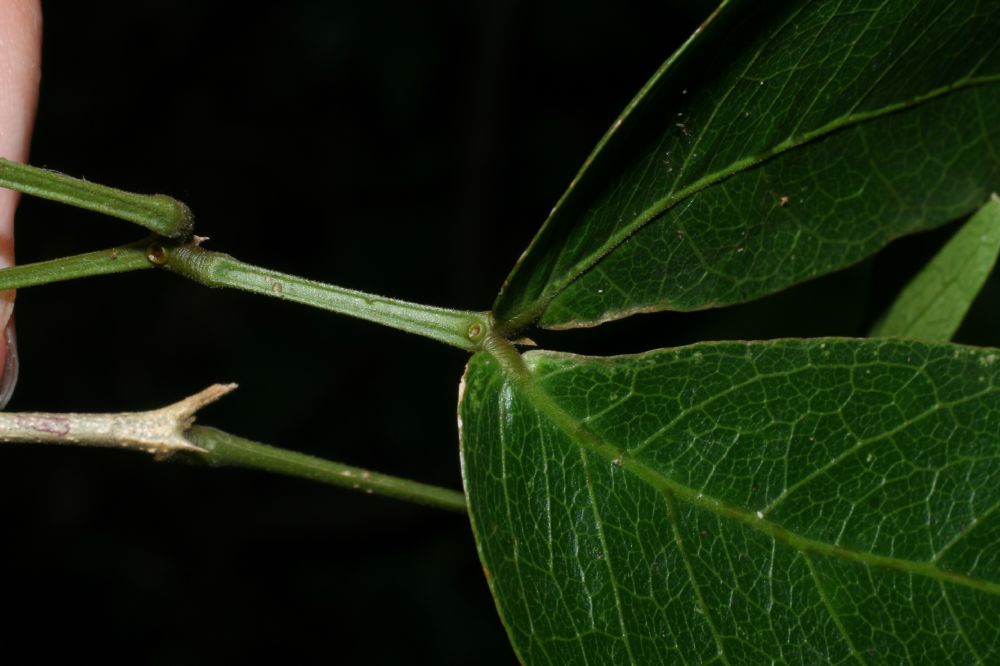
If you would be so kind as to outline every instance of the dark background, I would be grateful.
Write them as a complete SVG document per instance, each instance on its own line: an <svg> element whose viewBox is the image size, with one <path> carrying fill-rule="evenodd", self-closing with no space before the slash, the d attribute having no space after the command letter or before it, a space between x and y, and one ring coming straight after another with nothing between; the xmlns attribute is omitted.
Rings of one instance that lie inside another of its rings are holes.
<svg viewBox="0 0 1000 666"><path fill-rule="evenodd" d="M123 0L99 3L46 3L44 74L32 162L125 189L173 194L190 204L211 247L275 269L409 300L466 309L486 309L511 266L591 148L636 90L702 18L710 1L642 8L618 2L413 2L358 0L299 0L253 9L222 1ZM257 472L154 463L140 455L111 451L11 447L0 450L2 603L18 618L5 624L5 649L29 645L38 662L60 650L110 661L163 664L244 663L273 655L288 663L514 663L462 516ZM161 406L217 381L237 381L241 390L202 413L201 422L269 443L450 487L461 487L453 412L465 354L430 341L295 305L197 286L156 270L23 290L16 305L22 373L10 410L130 411ZM589 353L629 352L705 339L861 334L906 279L953 228L899 242L874 260L759 302L717 312L641 316L594 330L534 336L545 347ZM26 198L18 218L18 261L23 263L135 241L142 231L96 215ZM1000 293L994 280L958 337L960 341L997 345L989 314Z"/></svg>

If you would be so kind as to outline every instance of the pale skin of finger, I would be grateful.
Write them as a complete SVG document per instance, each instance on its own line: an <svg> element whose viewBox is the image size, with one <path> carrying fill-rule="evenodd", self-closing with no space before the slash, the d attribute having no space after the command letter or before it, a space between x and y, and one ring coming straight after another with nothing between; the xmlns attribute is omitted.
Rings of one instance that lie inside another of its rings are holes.
<svg viewBox="0 0 1000 666"><path fill-rule="evenodd" d="M0 156L19 161L27 161L31 136L37 105L41 66L41 48L42 18L40 0L0 0ZM12 318L14 292L0 292L0 330L5 333L0 339L0 408L7 403L16 381L16 348ZM6 267L14 264L14 215L19 195L11 190L0 189L0 267Z"/></svg>

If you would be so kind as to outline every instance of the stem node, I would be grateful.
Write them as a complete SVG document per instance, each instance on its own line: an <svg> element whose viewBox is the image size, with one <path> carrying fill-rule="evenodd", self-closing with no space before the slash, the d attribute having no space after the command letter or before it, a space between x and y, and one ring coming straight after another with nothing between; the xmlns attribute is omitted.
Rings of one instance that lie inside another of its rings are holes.
<svg viewBox="0 0 1000 666"><path fill-rule="evenodd" d="M196 412L235 389L237 384L216 384L169 406L149 411L100 414L27 412L23 413L6 412L0 413L0 442L42 443L121 448L142 451L152 454L156 460L165 460L179 452L205 454L205 449L189 441L187 434L195 419Z"/></svg>

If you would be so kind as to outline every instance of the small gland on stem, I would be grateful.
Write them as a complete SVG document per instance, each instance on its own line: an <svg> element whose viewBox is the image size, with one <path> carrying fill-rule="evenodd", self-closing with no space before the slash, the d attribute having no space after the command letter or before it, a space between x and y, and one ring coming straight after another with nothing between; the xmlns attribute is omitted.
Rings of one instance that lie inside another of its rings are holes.
<svg viewBox="0 0 1000 666"><path fill-rule="evenodd" d="M167 260L167 254L162 244L154 241L147 246L146 252L146 256L150 263L159 266L166 264Z"/></svg>
<svg viewBox="0 0 1000 666"><path fill-rule="evenodd" d="M41 443L120 448L142 451L152 454L158 460L163 460L179 452L205 454L206 450L191 443L185 435L193 423L198 410L236 389L236 384L216 384L169 406L150 411L97 414L78 413L0 412L0 443Z"/></svg>

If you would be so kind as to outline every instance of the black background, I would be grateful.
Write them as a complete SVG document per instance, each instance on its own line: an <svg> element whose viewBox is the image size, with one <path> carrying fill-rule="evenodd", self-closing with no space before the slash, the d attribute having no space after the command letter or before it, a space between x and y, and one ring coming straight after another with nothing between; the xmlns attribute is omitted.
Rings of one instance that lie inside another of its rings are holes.
<svg viewBox="0 0 1000 666"><path fill-rule="evenodd" d="M32 162L125 189L173 194L190 204L211 247L275 269L408 300L466 309L486 309L511 266L591 148L635 91L702 18L708 1L641 9L618 2L430 2L302 0L260 8L219 1L46 3L44 74ZM270 655L292 663L514 663L481 572L467 521L456 515L258 472L154 463L140 455L110 451L12 447L0 450L2 602L16 619L4 625L5 649L29 644L37 660L66 649L105 660L160 664L244 663ZM461 487L453 412L465 354L430 341L295 305L195 285L156 270L23 290L16 307L23 375L10 409L100 411L147 409L168 403L216 381L237 381L241 390L202 413L201 422L269 443L450 487ZM630 352L702 339L861 334L906 278L948 234L952 228L901 241L873 261L753 304L716 312L641 316L593 330L535 336L545 347L592 353ZM18 215L18 261L24 263L140 239L142 231L92 214L26 198ZM992 281L958 339L996 345L989 312L1000 290Z"/></svg>

